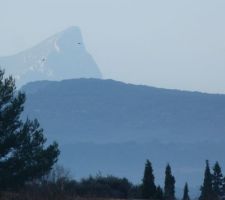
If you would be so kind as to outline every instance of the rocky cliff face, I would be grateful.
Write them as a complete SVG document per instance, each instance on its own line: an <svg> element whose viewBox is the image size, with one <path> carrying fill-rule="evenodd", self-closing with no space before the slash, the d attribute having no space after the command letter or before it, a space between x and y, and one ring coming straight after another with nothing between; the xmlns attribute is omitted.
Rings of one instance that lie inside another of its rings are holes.
<svg viewBox="0 0 225 200"><path fill-rule="evenodd" d="M87 51L84 44L81 33L78 27L71 27L47 39L34 47L24 51L15 55L4 57L0 57L0 66L6 69L6 74L12 74L16 79L18 86L24 85L26 83L31 81L44 80L58 80L74 78L101 78L102 76L100 71L97 65L91 55Z"/></svg>

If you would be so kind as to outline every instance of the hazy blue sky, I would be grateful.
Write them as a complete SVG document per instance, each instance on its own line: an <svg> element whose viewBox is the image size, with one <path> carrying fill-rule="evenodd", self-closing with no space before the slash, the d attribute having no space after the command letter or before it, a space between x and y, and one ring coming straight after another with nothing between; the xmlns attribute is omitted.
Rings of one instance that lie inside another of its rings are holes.
<svg viewBox="0 0 225 200"><path fill-rule="evenodd" d="M9 0L0 0L0 55L9 55L34 45L47 37L72 25L79 26L83 34L86 46L97 62L105 78L111 78L127 82L138 83L168 88L176 88L188 90L197 90L211 92L225 93L225 0L126 0Z"/></svg>

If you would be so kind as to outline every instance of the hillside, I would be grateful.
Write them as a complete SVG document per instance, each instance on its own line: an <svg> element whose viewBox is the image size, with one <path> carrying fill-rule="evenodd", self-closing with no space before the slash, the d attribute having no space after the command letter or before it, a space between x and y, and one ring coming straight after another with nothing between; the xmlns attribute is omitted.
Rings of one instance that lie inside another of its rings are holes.
<svg viewBox="0 0 225 200"><path fill-rule="evenodd" d="M161 89L152 87L127 84L111 80L85 79L76 79L72 80L65 80L60 82L48 81L35 82L27 84L23 89L27 94L27 99L24 117L28 116L33 118L37 117L44 128L48 138L57 140L61 145L62 150L61 161L72 170L76 177L86 176L99 171L127 177L136 182L140 180L142 176L143 164L146 158L152 160L156 167L156 174L162 174L166 163L170 162L176 171L175 174L179 177L177 183L182 187L185 180L189 180L194 185L200 185L202 177L202 170L205 159L218 160L224 165L225 161L221 153L225 148L225 95L207 94L203 93ZM162 182L162 177L158 177L157 181Z"/></svg>
<svg viewBox="0 0 225 200"><path fill-rule="evenodd" d="M183 142L208 141L218 141L225 140L225 95L215 95L192 92L188 92L173 90L159 89L151 87L126 84L110 80L84 79L78 79L76 80L68 80L60 82L49 82L49 81L30 83L23 88L28 94L28 100L26 106L26 112L33 117L39 118L49 135L54 134L54 137L65 138L61 134L62 130L67 136L74 137L72 141L109 142L134 141L143 142L157 140L168 142L172 142L179 141Z"/></svg>

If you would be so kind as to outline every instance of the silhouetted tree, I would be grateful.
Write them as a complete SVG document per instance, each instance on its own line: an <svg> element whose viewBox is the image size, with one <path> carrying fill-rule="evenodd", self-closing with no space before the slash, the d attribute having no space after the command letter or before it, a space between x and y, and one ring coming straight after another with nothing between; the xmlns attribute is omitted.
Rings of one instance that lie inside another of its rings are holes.
<svg viewBox="0 0 225 200"><path fill-rule="evenodd" d="M212 184L213 190L218 199L223 195L223 176L221 170L221 168L218 162L216 162L213 168Z"/></svg>
<svg viewBox="0 0 225 200"><path fill-rule="evenodd" d="M4 71L0 69L0 189L10 188L20 186L26 182L44 175L49 172L56 161L59 154L58 145L54 143L48 146L45 145L46 140L43 134L43 130L41 129L37 120L32 121L28 119L24 122L21 120L20 116L23 110L23 105L25 101L25 94L21 92L16 91L15 82L11 76L7 78L4 77Z"/></svg>
<svg viewBox="0 0 225 200"><path fill-rule="evenodd" d="M142 197L142 190L141 185L133 185L130 190L129 193L128 199L141 199Z"/></svg>
<svg viewBox="0 0 225 200"><path fill-rule="evenodd" d="M212 183L212 176L211 174L208 159L206 162L206 166L204 175L204 179L203 184L201 188L201 194L199 198L199 200L215 200L217 199L215 194L214 193Z"/></svg>
<svg viewBox="0 0 225 200"><path fill-rule="evenodd" d="M156 191L155 199L158 200L163 200L163 191L161 187L159 186L157 186Z"/></svg>
<svg viewBox="0 0 225 200"><path fill-rule="evenodd" d="M142 198L149 199L153 199L155 197L156 193L156 187L154 182L154 178L152 166L151 162L148 160L147 159L145 166L144 172L144 176L142 182Z"/></svg>
<svg viewBox="0 0 225 200"><path fill-rule="evenodd" d="M183 197L182 200L190 200L189 193L188 185L186 182L184 189Z"/></svg>
<svg viewBox="0 0 225 200"><path fill-rule="evenodd" d="M170 165L169 164L166 166L165 177L164 194L164 199L167 200L173 200L177 199L175 197L175 179L173 175L172 174Z"/></svg>

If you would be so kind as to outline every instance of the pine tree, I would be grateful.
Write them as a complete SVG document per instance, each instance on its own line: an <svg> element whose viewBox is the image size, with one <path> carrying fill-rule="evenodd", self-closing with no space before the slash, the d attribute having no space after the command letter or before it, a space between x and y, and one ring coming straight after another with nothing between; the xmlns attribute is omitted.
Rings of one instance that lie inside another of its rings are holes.
<svg viewBox="0 0 225 200"><path fill-rule="evenodd" d="M148 160L147 160L145 165L144 176L142 182L143 180L142 185L142 198L147 199L151 199L155 197L156 193L156 187L154 182L154 178L152 166L151 162Z"/></svg>
<svg viewBox="0 0 225 200"><path fill-rule="evenodd" d="M155 199L158 200L163 200L163 191L161 187L159 185L156 189L156 194Z"/></svg>
<svg viewBox="0 0 225 200"><path fill-rule="evenodd" d="M164 194L164 199L167 200L173 200L177 199L175 197L175 179L173 175L172 174L170 165L168 164L166 167L165 175L165 179Z"/></svg>
<svg viewBox="0 0 225 200"><path fill-rule="evenodd" d="M24 122L21 120L20 116L24 108L23 106L25 102L25 94L21 92L16 92L15 81L11 76L7 78L4 77L4 71L0 69L0 189L4 189L16 187L23 185L27 181L40 177L49 172L56 161L59 154L58 145L54 143L48 146L45 145L46 140L43 134L43 130L41 129L37 120L32 121L28 119Z"/></svg>
<svg viewBox="0 0 225 200"><path fill-rule="evenodd" d="M189 193L188 184L186 183L184 188L184 192L182 200L190 200Z"/></svg>
<svg viewBox="0 0 225 200"><path fill-rule="evenodd" d="M201 194L199 198L199 200L215 200L217 199L214 193L212 183L212 176L211 174L208 159L206 162L206 166L204 176L203 186L201 188Z"/></svg>
<svg viewBox="0 0 225 200"><path fill-rule="evenodd" d="M213 168L213 172L212 181L213 190L215 194L218 198L219 199L223 194L223 176L221 170L221 168L218 162L216 162Z"/></svg>

